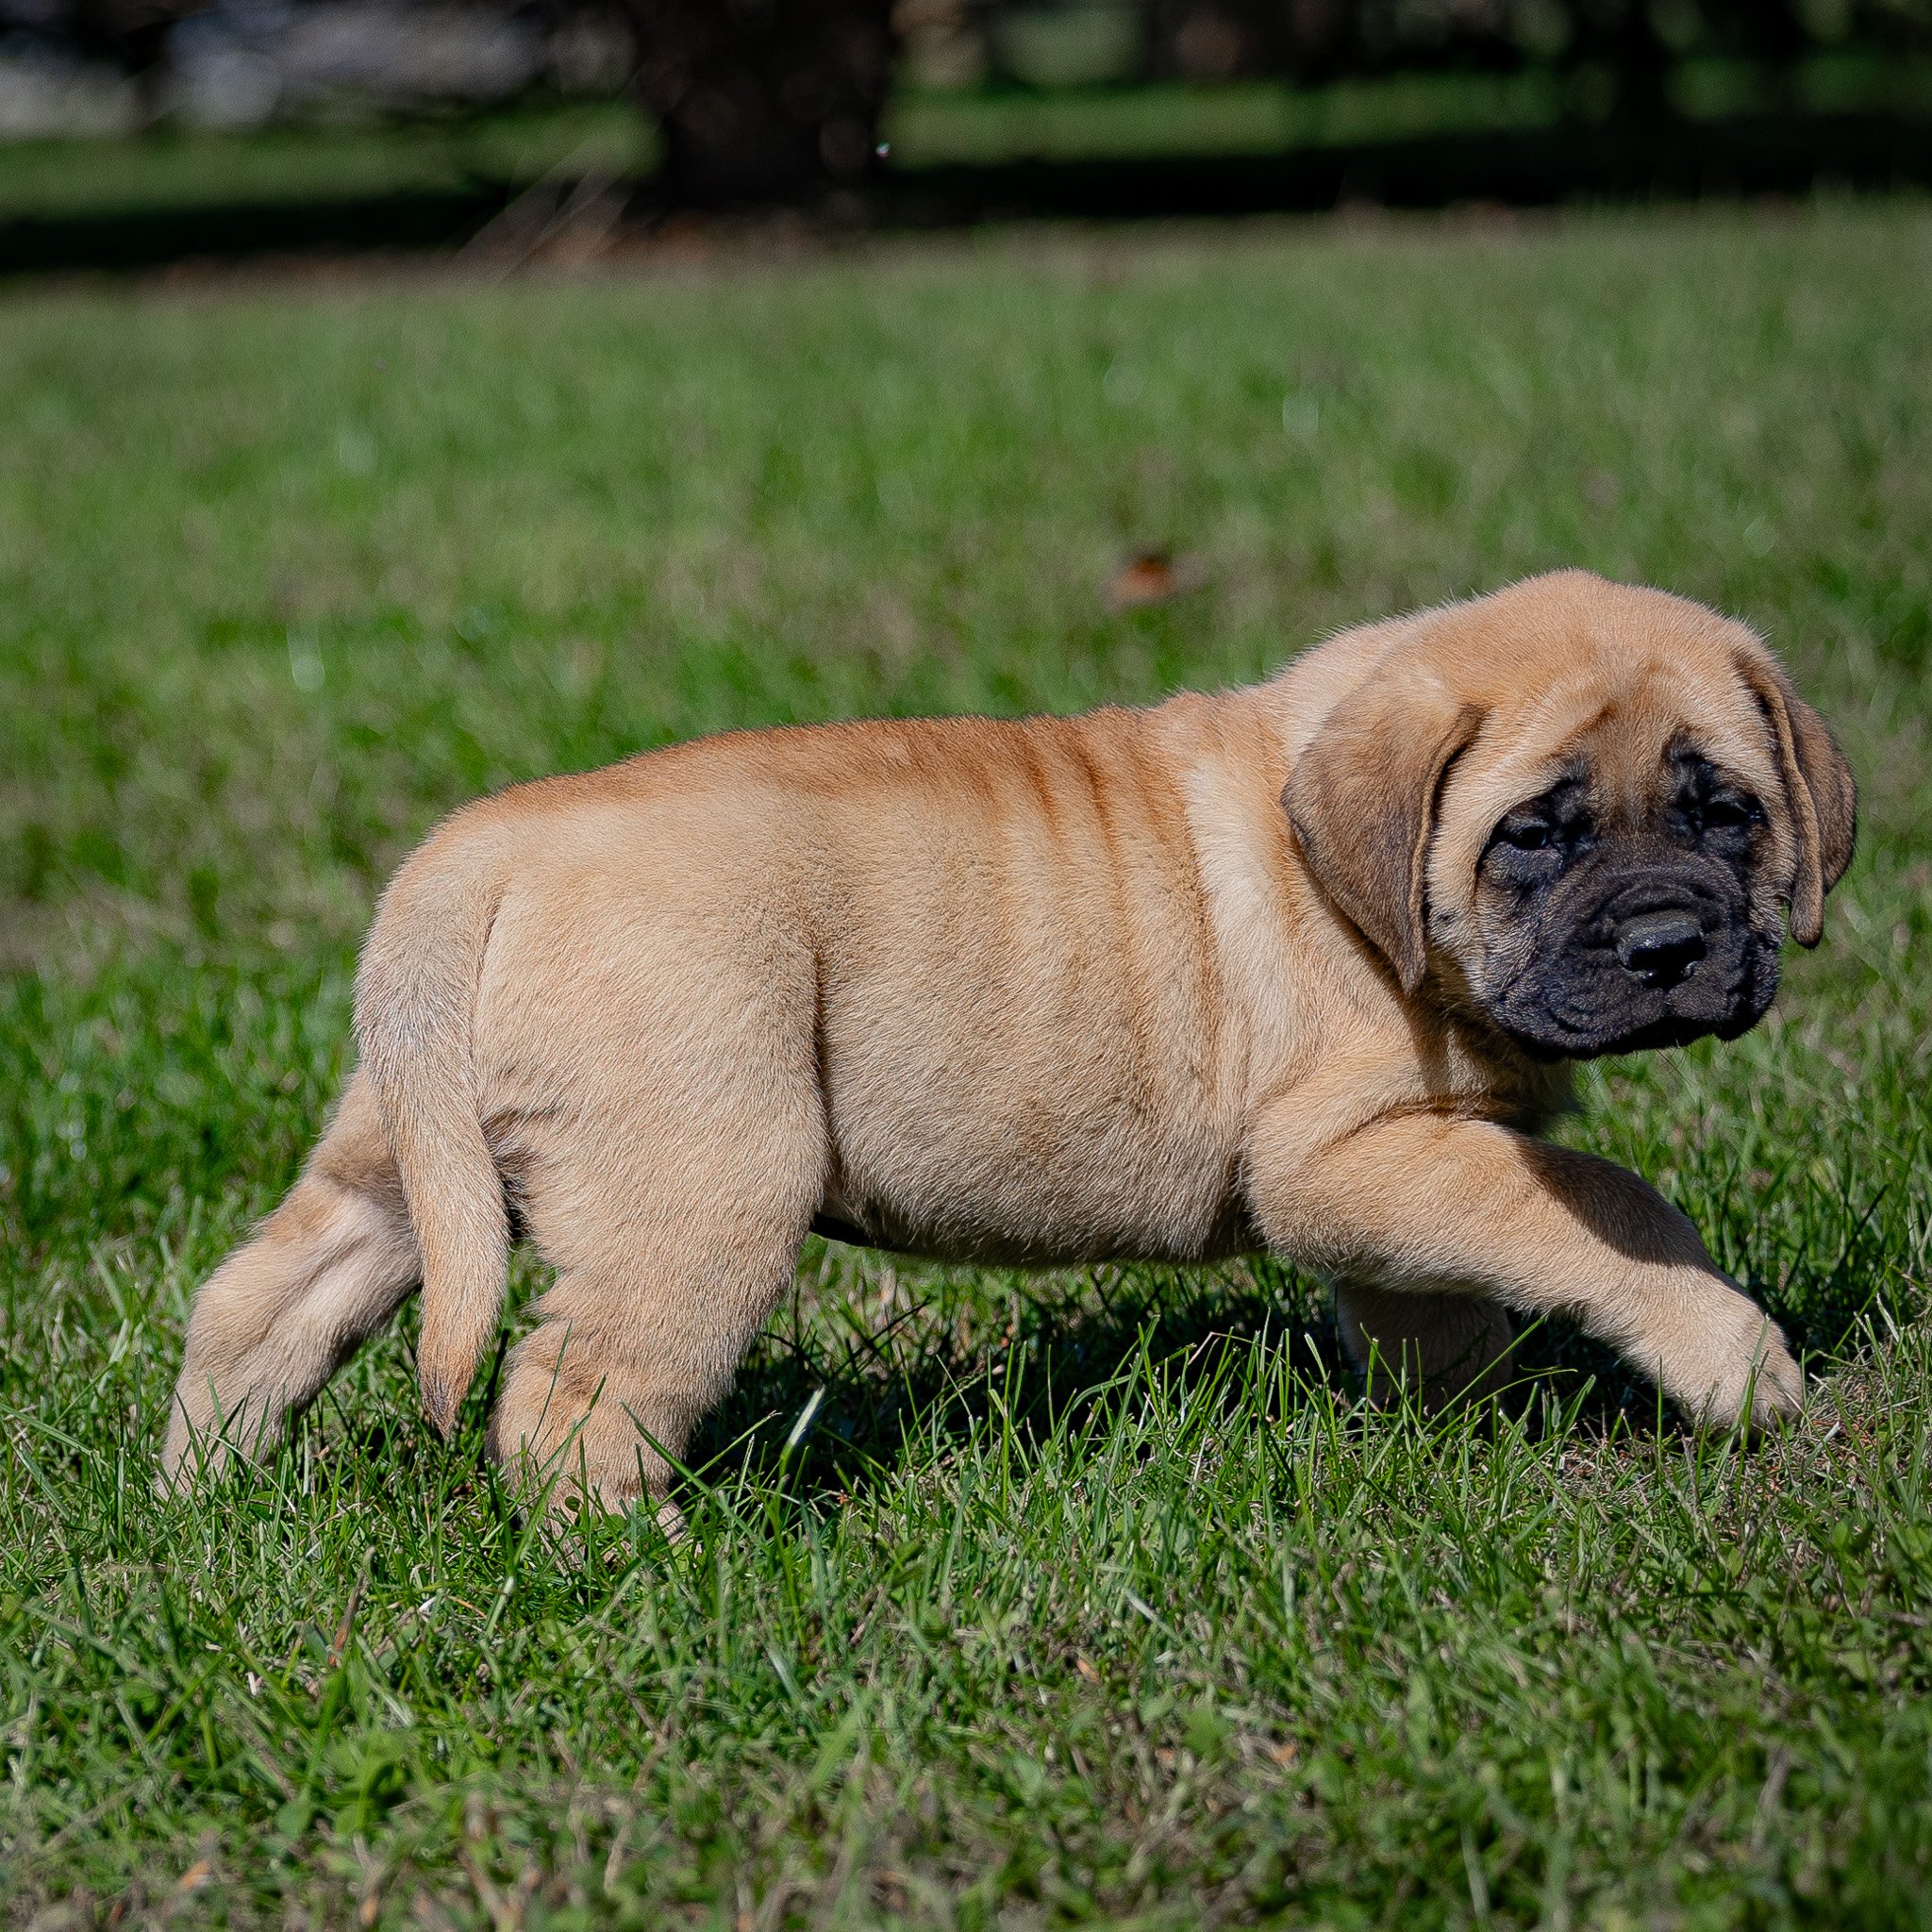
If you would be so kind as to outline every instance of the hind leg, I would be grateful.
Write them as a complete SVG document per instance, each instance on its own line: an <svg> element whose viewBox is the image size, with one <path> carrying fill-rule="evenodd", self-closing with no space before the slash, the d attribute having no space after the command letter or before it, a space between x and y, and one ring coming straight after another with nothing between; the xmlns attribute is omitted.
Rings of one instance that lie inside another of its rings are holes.
<svg viewBox="0 0 1932 1932"><path fill-rule="evenodd" d="M675 1124L661 1115L641 1135L634 1118L620 1131L588 1124L571 1137L570 1165L535 1181L526 1199L527 1224L538 1248L559 1270L556 1285L539 1303L540 1325L511 1352L490 1432L490 1449L527 1491L548 1487L553 1507L578 1497L617 1512L645 1498L662 1504L673 1476L668 1457L681 1457L696 1424L728 1389L738 1364L791 1278L800 1246L822 1192L823 1136L814 1095L798 1094L758 1116L711 1106Z"/></svg>
<svg viewBox="0 0 1932 1932"><path fill-rule="evenodd" d="M419 1279L417 1249L368 1082L358 1073L295 1188L249 1241L230 1255L196 1294L162 1454L162 1487L220 1468L231 1452L258 1456L280 1441L291 1415L308 1403L361 1342L385 1325Z"/></svg>

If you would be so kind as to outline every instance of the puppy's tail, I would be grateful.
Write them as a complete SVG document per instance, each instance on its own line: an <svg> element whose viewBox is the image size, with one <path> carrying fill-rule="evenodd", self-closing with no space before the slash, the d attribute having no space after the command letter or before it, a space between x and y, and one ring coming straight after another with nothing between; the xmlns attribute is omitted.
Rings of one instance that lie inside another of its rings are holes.
<svg viewBox="0 0 1932 1932"><path fill-rule="evenodd" d="M403 866L385 891L363 952L356 986L356 1024L362 1064L372 1078L387 1140L396 1162L422 1260L423 1306L418 1374L425 1409L433 1426L446 1439L501 1310L506 1290L509 1229L501 1178L482 1130L474 1067L473 1028L478 984L489 935L507 883L508 861L489 833L453 826L434 836Z"/></svg>

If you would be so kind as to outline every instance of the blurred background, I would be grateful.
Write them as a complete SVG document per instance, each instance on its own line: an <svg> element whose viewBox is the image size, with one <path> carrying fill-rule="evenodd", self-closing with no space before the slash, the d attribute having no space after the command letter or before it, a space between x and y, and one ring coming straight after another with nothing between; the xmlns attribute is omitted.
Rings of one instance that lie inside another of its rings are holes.
<svg viewBox="0 0 1932 1932"><path fill-rule="evenodd" d="M1890 187L1932 181L1932 0L0 0L0 272L309 251L466 247L501 261L595 259L691 221L749 212L850 226L937 225L1014 215L1123 216L1320 208L1357 203L1414 207Z"/></svg>

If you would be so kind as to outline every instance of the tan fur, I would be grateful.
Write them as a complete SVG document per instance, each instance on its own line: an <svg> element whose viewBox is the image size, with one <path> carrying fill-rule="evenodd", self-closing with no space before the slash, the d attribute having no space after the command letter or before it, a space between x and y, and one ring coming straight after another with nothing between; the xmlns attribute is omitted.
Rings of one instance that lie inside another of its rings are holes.
<svg viewBox="0 0 1932 1932"><path fill-rule="evenodd" d="M398 872L371 931L358 992L362 1068L294 1193L198 1297L163 1461L170 1475L267 1442L422 1275L424 1399L446 1431L498 1318L512 1217L558 1272L537 1328L510 1356L491 1432L497 1456L616 1507L667 1490L670 1467L783 1291L815 1215L925 1255L1038 1263L1139 1257L1196 1263L1264 1244L1335 1279L1350 1347L1429 1393L1494 1386L1510 1336L1501 1307L1574 1318L1711 1423L1796 1411L1802 1383L1777 1331L1709 1259L1690 1224L1633 1174L1532 1137L1564 1104L1568 1074L1522 1054L1472 1012L1466 972L1486 929L1474 878L1486 827L1578 743L1643 807L1665 744L1690 724L1763 790L1776 841L1771 880L1802 941L1851 849L1851 781L1827 734L1751 633L1683 600L1568 573L1333 639L1258 688L1069 718L874 723L729 735L514 790L457 813Z"/></svg>

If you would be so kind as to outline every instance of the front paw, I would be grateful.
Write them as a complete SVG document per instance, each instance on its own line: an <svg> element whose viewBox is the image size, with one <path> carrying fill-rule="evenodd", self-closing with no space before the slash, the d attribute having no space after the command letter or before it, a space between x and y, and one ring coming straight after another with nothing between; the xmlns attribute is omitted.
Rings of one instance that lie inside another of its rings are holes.
<svg viewBox="0 0 1932 1932"><path fill-rule="evenodd" d="M1706 1426L1726 1428L1747 1422L1756 1428L1796 1420L1802 1411L1805 1392L1803 1374L1776 1324L1742 1294L1728 1296L1721 1316L1707 1328L1690 1360L1679 1360L1665 1386Z"/></svg>

